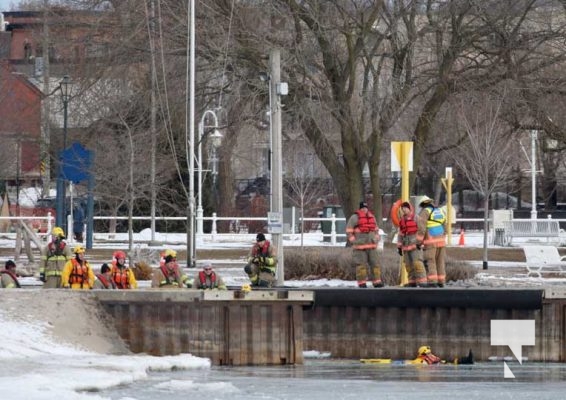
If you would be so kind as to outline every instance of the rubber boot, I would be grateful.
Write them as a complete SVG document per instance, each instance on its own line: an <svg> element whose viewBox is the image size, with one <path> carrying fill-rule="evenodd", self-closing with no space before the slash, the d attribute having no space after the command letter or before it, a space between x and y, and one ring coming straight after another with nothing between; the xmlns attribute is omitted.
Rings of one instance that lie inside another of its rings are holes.
<svg viewBox="0 0 566 400"><path fill-rule="evenodd" d="M367 286L367 270L366 266L362 265L360 265L356 267L356 278L358 285L358 287L362 288L366 288Z"/></svg>
<svg viewBox="0 0 566 400"><path fill-rule="evenodd" d="M374 266L372 269L373 275L373 279L372 284L373 282L373 287L377 288L384 287L384 285L381 278L381 270L380 266Z"/></svg>

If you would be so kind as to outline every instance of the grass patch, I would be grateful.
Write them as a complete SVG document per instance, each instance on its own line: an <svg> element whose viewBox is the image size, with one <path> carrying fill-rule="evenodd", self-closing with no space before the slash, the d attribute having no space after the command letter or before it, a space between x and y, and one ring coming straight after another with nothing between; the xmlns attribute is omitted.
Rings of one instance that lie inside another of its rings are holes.
<svg viewBox="0 0 566 400"><path fill-rule="evenodd" d="M285 279L294 280L337 279L346 280L355 280L355 267L352 260L352 250L348 248L324 248L285 249ZM386 285L391 286L399 285L399 274L400 258L396 251L387 250L379 255L382 269L382 279ZM447 276L447 281L469 280L476 275L476 269L464 261L447 258L446 264Z"/></svg>

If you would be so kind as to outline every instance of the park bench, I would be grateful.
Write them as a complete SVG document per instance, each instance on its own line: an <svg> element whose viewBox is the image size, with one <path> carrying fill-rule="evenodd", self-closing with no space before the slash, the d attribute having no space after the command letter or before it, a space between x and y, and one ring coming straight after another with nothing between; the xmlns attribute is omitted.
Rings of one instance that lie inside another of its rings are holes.
<svg viewBox="0 0 566 400"><path fill-rule="evenodd" d="M523 248L528 272L527 276L536 276L540 278L544 272L545 273L561 274L566 273L566 256L561 257L556 247L552 246L526 246Z"/></svg>
<svg viewBox="0 0 566 400"><path fill-rule="evenodd" d="M560 230L559 221L547 219L545 220L532 220L528 219L522 220L515 219L510 221L503 221L505 241L508 245L512 244L513 239L518 238L533 238L531 239L544 238L548 244L560 244Z"/></svg>

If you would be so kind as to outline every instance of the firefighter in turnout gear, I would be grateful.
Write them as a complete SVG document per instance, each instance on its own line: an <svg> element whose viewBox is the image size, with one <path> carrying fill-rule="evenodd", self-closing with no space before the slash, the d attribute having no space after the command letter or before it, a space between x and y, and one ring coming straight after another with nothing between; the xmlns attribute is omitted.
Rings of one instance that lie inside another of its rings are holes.
<svg viewBox="0 0 566 400"><path fill-rule="evenodd" d="M103 263L100 269L100 273L95 275L96 278L93 289L116 289L116 285L112 279L111 270L107 263Z"/></svg>
<svg viewBox="0 0 566 400"><path fill-rule="evenodd" d="M62 228L58 227L53 227L51 236L52 236L51 242L46 245L41 251L39 273L40 271L40 280L44 283L43 288L61 288L62 284L61 277L64 266L73 256L71 249L69 247L65 241L65 234Z"/></svg>
<svg viewBox="0 0 566 400"><path fill-rule="evenodd" d="M73 250L75 257L68 261L65 266L61 278L63 288L80 289L93 289L95 279L93 271L89 263L86 259L85 248L81 245L76 245Z"/></svg>
<svg viewBox="0 0 566 400"><path fill-rule="evenodd" d="M21 288L20 284L17 278L16 271L16 265L13 260L6 261L4 270L0 271L0 288Z"/></svg>
<svg viewBox="0 0 566 400"><path fill-rule="evenodd" d="M176 252L167 250L164 260L164 264L155 270L153 272L151 287L154 288L184 288L183 277L176 259Z"/></svg>
<svg viewBox="0 0 566 400"><path fill-rule="evenodd" d="M399 221L399 227L397 247L399 255L403 257L405 266L408 274L408 282L407 286L411 287L422 286L426 286L427 282L425 267L419 256L420 245L417 238L418 225L414 213L413 208L409 202L403 202L401 205L401 211L402 215Z"/></svg>
<svg viewBox="0 0 566 400"><path fill-rule="evenodd" d="M368 208L367 203L361 202L359 208L349 219L346 228L346 232L349 242L353 248L353 258L356 270L356 276L358 287L362 288L369 287L384 287L381 277L381 269L378 260L377 246L379 239L379 229L374 215Z"/></svg>
<svg viewBox="0 0 566 400"><path fill-rule="evenodd" d="M244 268L244 270L250 279L252 286L267 287L271 287L275 281L275 274L277 261L275 255L275 249L262 233L258 233L256 237L256 241L251 250L248 257L248 263Z"/></svg>
<svg viewBox="0 0 566 400"><path fill-rule="evenodd" d="M435 287L443 287L446 279L445 265L446 227L446 216L443 210L435 206L429 197L424 196L419 199L420 212L417 219L418 227L417 238L420 244L422 244L424 249L424 261L427 266L428 272L427 271L428 286Z"/></svg>
<svg viewBox="0 0 566 400"><path fill-rule="evenodd" d="M203 265L202 270L198 272L194 279L193 284L194 288L199 289L211 289L226 290L227 288L221 276L214 271L210 262L206 261Z"/></svg>
<svg viewBox="0 0 566 400"><path fill-rule="evenodd" d="M115 251L113 255L113 259L112 263L111 272L112 279L117 289L137 289L137 282L133 272L126 264L126 255L124 251Z"/></svg>

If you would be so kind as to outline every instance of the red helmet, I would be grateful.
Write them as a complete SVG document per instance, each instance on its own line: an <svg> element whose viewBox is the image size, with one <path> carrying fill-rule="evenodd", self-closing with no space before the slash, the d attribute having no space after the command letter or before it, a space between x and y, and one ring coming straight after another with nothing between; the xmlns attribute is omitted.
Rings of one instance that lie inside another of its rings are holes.
<svg viewBox="0 0 566 400"><path fill-rule="evenodd" d="M126 253L123 251L115 251L113 254L113 258L117 260L121 258L126 259Z"/></svg>

